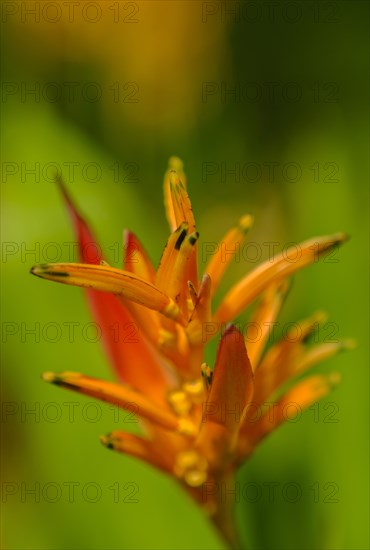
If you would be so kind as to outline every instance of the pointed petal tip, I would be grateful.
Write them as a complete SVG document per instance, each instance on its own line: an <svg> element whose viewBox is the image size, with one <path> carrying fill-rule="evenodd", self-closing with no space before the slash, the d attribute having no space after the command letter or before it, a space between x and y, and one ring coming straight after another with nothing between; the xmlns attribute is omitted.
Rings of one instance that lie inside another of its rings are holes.
<svg viewBox="0 0 370 550"><path fill-rule="evenodd" d="M114 449L114 446L111 438L111 434L105 434L107 435L103 435L99 436L99 439L102 445L107 448L110 449Z"/></svg>
<svg viewBox="0 0 370 550"><path fill-rule="evenodd" d="M209 284L211 281L211 276L206 272L203 274L202 281L207 281Z"/></svg>
<svg viewBox="0 0 370 550"><path fill-rule="evenodd" d="M99 436L99 439L102 445L106 448L112 450L116 450L116 446L115 443L117 443L117 439L114 434L116 433L114 432L107 433L109 434Z"/></svg>
<svg viewBox="0 0 370 550"><path fill-rule="evenodd" d="M335 233L332 237L334 242L333 244L335 245L339 245L345 242L351 238L350 235L344 232L337 232L339 233Z"/></svg>
<svg viewBox="0 0 370 550"><path fill-rule="evenodd" d="M108 439L108 435L100 435L99 438L100 442L104 445L106 445L106 443Z"/></svg>
<svg viewBox="0 0 370 550"><path fill-rule="evenodd" d="M168 169L178 171L178 172L183 171L184 166L183 162L179 157L175 156L171 156L169 159L168 164Z"/></svg>
<svg viewBox="0 0 370 550"><path fill-rule="evenodd" d="M67 371L59 373L48 372L50 371L43 373L41 377L45 382L56 384L56 385L65 383L66 379L81 378L82 374L77 372L71 371L73 372Z"/></svg>
<svg viewBox="0 0 370 550"><path fill-rule="evenodd" d="M220 344L218 352L220 356L225 352L230 355L236 354L238 357L238 362L244 356L244 362L248 363L248 368L251 372L251 376L253 377L253 372L251 368L249 356L246 344L242 333L236 325L229 323L226 327L222 335Z"/></svg>
<svg viewBox="0 0 370 550"><path fill-rule="evenodd" d="M124 228L122 233L123 235L123 240L124 244L127 244L131 242L132 241L137 242L138 240L138 238L136 234L131 230L127 228Z"/></svg>
<svg viewBox="0 0 370 550"><path fill-rule="evenodd" d="M328 320L328 314L323 310L318 310L318 311L314 313L312 317L316 323L320 324L320 325L324 323Z"/></svg>
<svg viewBox="0 0 370 550"><path fill-rule="evenodd" d="M56 184L63 196L63 197L68 204L71 204L71 201L65 184L62 178L57 173L54 179Z"/></svg>
<svg viewBox="0 0 370 550"><path fill-rule="evenodd" d="M330 373L327 379L329 384L332 388L334 388L340 384L342 378L340 373L338 372L334 372Z"/></svg>
<svg viewBox="0 0 370 550"><path fill-rule="evenodd" d="M55 179L55 181L61 193L63 198L73 217L77 217L77 219L81 220L81 217L73 200L68 190L68 189L63 180L58 174Z"/></svg>
<svg viewBox="0 0 370 550"><path fill-rule="evenodd" d="M228 323L222 335L222 339L227 338L232 335L237 335L241 337L242 337L242 335L238 328L232 323Z"/></svg>
<svg viewBox="0 0 370 550"><path fill-rule="evenodd" d="M194 246L198 240L200 235L198 231L195 231L188 236L189 242L192 246Z"/></svg>
<svg viewBox="0 0 370 550"><path fill-rule="evenodd" d="M240 229L244 232L248 231L252 226L254 222L254 216L250 214L246 214L239 219L239 225Z"/></svg>
<svg viewBox="0 0 370 550"><path fill-rule="evenodd" d="M324 246L324 248L329 247L337 246L343 243L349 239L350 237L347 233L343 232L336 232L336 233L325 235L318 236L316 237L316 242ZM308 243L310 241L306 241L302 244ZM313 242L315 239L312 239Z"/></svg>
<svg viewBox="0 0 370 550"><path fill-rule="evenodd" d="M54 383L56 379L57 375L54 373L50 372L46 372L41 375L42 380L43 380L50 383Z"/></svg>
<svg viewBox="0 0 370 550"><path fill-rule="evenodd" d="M39 264L31 267L30 272L32 274L36 276L41 276L44 272L48 270L49 266L49 264Z"/></svg>
<svg viewBox="0 0 370 550"><path fill-rule="evenodd" d="M358 344L356 340L354 339L346 339L341 342L342 348L344 350L353 350L357 348Z"/></svg>
<svg viewBox="0 0 370 550"><path fill-rule="evenodd" d="M62 278L69 277L69 273L57 268L55 264L40 264L34 266L30 269L30 273L41 278Z"/></svg>
<svg viewBox="0 0 370 550"><path fill-rule="evenodd" d="M208 292L209 293L212 286L212 281L210 276L208 273L204 273L202 278L200 288L204 289L207 295Z"/></svg>

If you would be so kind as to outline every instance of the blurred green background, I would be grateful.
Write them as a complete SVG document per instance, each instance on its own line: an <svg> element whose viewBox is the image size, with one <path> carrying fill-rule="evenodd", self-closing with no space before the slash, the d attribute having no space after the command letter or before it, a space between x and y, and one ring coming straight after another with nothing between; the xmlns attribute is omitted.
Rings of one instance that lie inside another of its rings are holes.
<svg viewBox="0 0 370 550"><path fill-rule="evenodd" d="M94 228L113 265L120 265L122 229L128 227L138 234L157 263L168 232L163 209L162 180L169 155L182 156L202 241L215 241L246 211L257 217L249 239L255 243L278 242L279 247L317 235L346 230L352 238L336 255L337 263L319 263L296 275L280 323L298 320L320 309L326 310L337 329L336 338L355 337L358 348L327 361L316 371L340 370L343 381L334 393L295 423L288 423L265 442L239 473L240 487L255 483L262 496L254 498L253 489L237 503L238 526L244 543L251 549L368 549L368 161L368 3L362 1L306 2L123 2L2 2L2 346L2 549L224 548L201 514L172 481L134 459L106 451L99 443L97 436L118 428L117 418L107 405L94 410L90 399L44 384L39 377L46 370L73 370L112 379L107 358L85 326L91 321L82 291L30 278L29 269L34 263L71 260L67 247L74 237L53 178L53 169L60 167L71 193ZM255 263L239 262L228 273L222 291ZM303 496L294 504L284 497L288 482L298 484ZM76 322L74 342L69 342L68 326ZM324 421L334 406L336 423ZM275 497L269 500L270 483L275 483ZM261 260L267 257L268 248L261 245Z"/></svg>

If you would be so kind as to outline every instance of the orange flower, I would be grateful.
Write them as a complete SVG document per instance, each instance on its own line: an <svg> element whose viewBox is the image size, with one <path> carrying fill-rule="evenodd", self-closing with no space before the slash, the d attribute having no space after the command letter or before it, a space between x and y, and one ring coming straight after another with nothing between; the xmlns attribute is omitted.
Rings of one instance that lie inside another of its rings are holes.
<svg viewBox="0 0 370 550"><path fill-rule="evenodd" d="M73 372L44 373L45 380L130 410L133 403L144 430L143 436L117 431L101 438L103 444L112 449L140 458L177 479L210 516L227 541L235 542L231 508L211 487L220 482L230 483L238 466L252 453L259 442L287 419L286 406L293 403L302 410L326 395L339 379L339 374L309 376L296 383L286 393L280 391L284 384L305 372L318 362L349 346L349 342L320 344L309 348L304 344L324 315L318 314L300 323L299 337L290 334L264 351L269 335L267 328L277 318L288 288L287 277L313 262L346 239L345 234L316 238L300 244L301 255L295 262L289 261L289 250L251 271L226 294L214 314L210 304L231 258L223 261L220 246L207 265L202 280L198 279L197 256L198 235L180 159L172 158L164 182L165 205L171 232L156 271L137 237L129 231L125 232L125 261L123 270L110 267L98 253L92 262L87 252L97 245L91 231L74 206L63 183L59 183L73 221L79 244L82 263L60 263L35 266L30 272L42 278L86 288L93 315L101 328L105 346L119 379L117 384ZM261 329L260 337L246 349L246 338L231 322L254 300L261 296L252 322ZM116 341L110 328L113 323L136 323L138 339L134 354L123 342ZM253 221L247 214L222 240L228 249L242 242ZM204 348L208 340L220 332L225 323L214 368L203 362ZM273 415L263 407L278 394ZM252 422L249 410L260 411Z"/></svg>

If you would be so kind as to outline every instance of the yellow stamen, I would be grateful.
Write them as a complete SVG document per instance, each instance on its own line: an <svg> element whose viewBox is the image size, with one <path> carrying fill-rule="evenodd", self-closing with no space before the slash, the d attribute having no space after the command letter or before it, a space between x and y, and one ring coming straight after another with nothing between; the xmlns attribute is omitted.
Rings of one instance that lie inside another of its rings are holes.
<svg viewBox="0 0 370 550"><path fill-rule="evenodd" d="M198 296L197 292L192 282L190 281L188 281L188 288L191 301L194 307L196 303Z"/></svg>
<svg viewBox="0 0 370 550"><path fill-rule="evenodd" d="M168 240L163 252L156 275L155 284L160 290L167 291L169 285L171 281L173 271L179 252L182 243L188 232L188 224L184 222L169 236Z"/></svg>
<svg viewBox="0 0 370 550"><path fill-rule="evenodd" d="M203 381L205 391L208 392L211 386L212 382L213 375L213 371L209 366L208 364L204 362L201 366L201 373Z"/></svg>
<svg viewBox="0 0 370 550"><path fill-rule="evenodd" d="M289 287L287 280L279 284L274 283L266 291L260 303L257 308L251 321L251 326L256 327L257 333L256 340L250 342L247 331L245 334L245 343L247 348L253 371L255 371L269 337L272 324L278 316Z"/></svg>
<svg viewBox="0 0 370 550"><path fill-rule="evenodd" d="M233 258L233 253L237 254L238 250L245 238L246 234L252 225L254 220L253 216L247 214L240 219L237 226L229 230L219 243L216 251L210 259L206 267L205 272L208 273L212 281L212 296L215 294L218 287L226 270Z"/></svg>
<svg viewBox="0 0 370 550"><path fill-rule="evenodd" d="M177 455L174 470L175 475L179 478L184 480L190 487L199 487L207 478L208 463L204 456L196 450L193 449L181 452Z"/></svg>
<svg viewBox="0 0 370 550"><path fill-rule="evenodd" d="M116 431L100 437L101 443L106 447L124 454L138 458L158 468L167 473L171 473L172 467L171 453L160 453L155 444L151 441L144 439L133 434L126 433L121 431Z"/></svg>
<svg viewBox="0 0 370 550"><path fill-rule="evenodd" d="M255 269L247 275L229 291L221 304L213 319L218 323L228 322L239 315L258 295L274 281L280 281L298 270L318 260L322 255L345 241L347 238L346 234L340 233L330 236L324 237L320 237L303 242L297 247L292 247L283 253L278 255L272 262L268 260Z"/></svg>
<svg viewBox="0 0 370 550"><path fill-rule="evenodd" d="M190 344L194 347L199 346L203 346L204 342L204 327L206 323L210 322L212 313L211 310L211 280L208 274L204 275L198 294L196 302L188 326L186 327L186 331Z"/></svg>
<svg viewBox="0 0 370 550"><path fill-rule="evenodd" d="M249 455L261 440L274 430L288 418L287 408L291 405L294 405L292 414L296 414L296 411L301 412L312 404L321 399L330 392L330 390L338 384L340 380L340 373L333 373L327 376L317 375L305 379L290 390L274 404L273 411L269 410L256 422L248 422L248 417L245 416L240 432L239 445L239 451L240 459L243 460Z"/></svg>
<svg viewBox="0 0 370 550"><path fill-rule="evenodd" d="M153 284L155 281L155 270L145 250L136 235L130 231L126 230L124 232L124 270L134 273L143 279Z"/></svg>
<svg viewBox="0 0 370 550"><path fill-rule="evenodd" d="M169 168L165 174L164 183L164 197L165 209L168 221L171 231L174 231L178 225L176 221L173 204L171 192L170 179L171 173L174 169L183 183L186 190L186 178L185 174L183 170L183 164L181 160L177 157L171 157L169 160Z"/></svg>
<svg viewBox="0 0 370 550"><path fill-rule="evenodd" d="M195 470L189 470L189 471L185 473L184 478L185 482L191 487L199 487L206 481L207 477L207 472L203 471Z"/></svg>
<svg viewBox="0 0 370 550"><path fill-rule="evenodd" d="M188 396L184 391L177 390L170 393L167 398L170 405L177 416L187 416L192 408L192 404Z"/></svg>
<svg viewBox="0 0 370 550"><path fill-rule="evenodd" d="M197 404L195 405L201 404L204 400L205 396L203 379L200 378L191 382L187 382L183 384L183 390L188 396L192 403Z"/></svg>
<svg viewBox="0 0 370 550"><path fill-rule="evenodd" d="M193 233L185 237L185 238L180 245L178 253L172 272L171 278L166 292L180 308L185 315L187 312L187 282L186 277L188 264L194 252L194 247L198 239L199 235L198 233Z"/></svg>
<svg viewBox="0 0 370 550"><path fill-rule="evenodd" d="M149 401L145 396L129 387L82 375L78 373L70 372L64 372L55 374L47 372L43 376L44 380L58 385L67 387L76 391L115 405L124 409L128 410L134 414L168 430L175 431L182 434L191 435L193 426L190 420L186 419L179 419L171 413Z"/></svg>
<svg viewBox="0 0 370 550"><path fill-rule="evenodd" d="M196 228L195 221L189 197L184 184L175 170L170 170L170 187L173 207L177 225L179 225L183 222L187 222L189 227L189 232L194 232Z"/></svg>
<svg viewBox="0 0 370 550"><path fill-rule="evenodd" d="M165 294L156 287L132 273L109 267L99 265L72 263L57 263L55 264L45 264L33 267L31 273L40 277L70 285L84 287L111 293L125 298L159 312L173 320L185 324L185 321L181 312L177 305Z"/></svg>

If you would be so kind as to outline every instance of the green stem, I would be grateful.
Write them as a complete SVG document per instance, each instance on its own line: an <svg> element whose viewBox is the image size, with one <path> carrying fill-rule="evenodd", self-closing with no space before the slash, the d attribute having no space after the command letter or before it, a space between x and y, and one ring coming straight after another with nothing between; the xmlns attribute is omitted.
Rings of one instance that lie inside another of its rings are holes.
<svg viewBox="0 0 370 550"><path fill-rule="evenodd" d="M212 520L216 528L221 535L223 539L232 550L242 550L243 547L239 539L236 526L235 517L235 495L230 491L235 485L235 476L233 470L226 471L218 480L219 488L217 492L217 507L216 511L212 517Z"/></svg>

